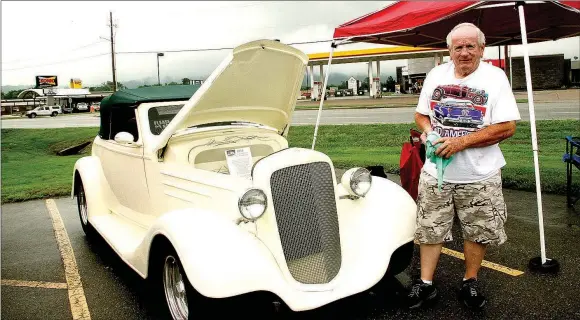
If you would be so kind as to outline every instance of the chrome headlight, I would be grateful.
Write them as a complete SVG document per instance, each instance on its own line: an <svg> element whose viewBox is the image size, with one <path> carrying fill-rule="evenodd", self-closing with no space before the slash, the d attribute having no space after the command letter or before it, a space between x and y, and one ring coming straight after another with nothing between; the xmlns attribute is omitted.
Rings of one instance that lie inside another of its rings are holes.
<svg viewBox="0 0 580 320"><path fill-rule="evenodd" d="M342 177L341 182L343 186L350 194L354 196L363 197L367 194L371 187L372 181L372 177L369 170L362 168L352 168L345 172Z"/></svg>
<svg viewBox="0 0 580 320"><path fill-rule="evenodd" d="M238 202L239 211L243 217L251 221L255 220L262 216L266 209L267 205L267 198L265 194L262 190L258 189L249 189L241 196Z"/></svg>

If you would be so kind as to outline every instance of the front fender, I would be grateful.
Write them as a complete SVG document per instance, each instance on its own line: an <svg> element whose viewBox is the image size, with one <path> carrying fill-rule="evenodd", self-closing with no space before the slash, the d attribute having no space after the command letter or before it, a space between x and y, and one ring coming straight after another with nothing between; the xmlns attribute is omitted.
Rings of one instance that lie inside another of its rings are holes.
<svg viewBox="0 0 580 320"><path fill-rule="evenodd" d="M109 187L102 169L101 163L98 157L92 156L79 158L75 163L72 178L71 198L74 198L77 186L80 181L82 181L88 206L89 222L94 214L103 214L109 212L109 207L115 203L116 199Z"/></svg>
<svg viewBox="0 0 580 320"><path fill-rule="evenodd" d="M343 267L352 281L356 281L358 288L363 290L377 283L384 275L388 268L393 253L401 246L413 240L416 227L416 216L417 206L412 197L399 185L387 179L373 176L371 189L364 198L352 199L341 197L337 204L337 208L340 214L341 242L343 241Z"/></svg>
<svg viewBox="0 0 580 320"><path fill-rule="evenodd" d="M212 298L222 298L259 290L265 290L273 285L281 284L279 269L271 254L264 244L252 234L216 212L192 209L184 209L170 212L160 217L155 223L146 238L150 239L137 250L135 265L147 278L150 249L154 237L161 235L167 238L175 249L180 259L191 284L200 294Z"/></svg>

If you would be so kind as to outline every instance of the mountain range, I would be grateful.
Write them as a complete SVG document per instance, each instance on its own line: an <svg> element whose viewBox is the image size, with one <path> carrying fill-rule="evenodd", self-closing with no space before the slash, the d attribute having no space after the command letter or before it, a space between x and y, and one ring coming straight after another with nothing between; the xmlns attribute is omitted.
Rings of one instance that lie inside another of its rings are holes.
<svg viewBox="0 0 580 320"><path fill-rule="evenodd" d="M347 80L352 76L363 82L368 75L364 73L348 74L344 73L332 72L329 76L329 85L338 85ZM157 77L147 77L139 80L118 81L130 89L132 89L144 85L152 85L157 83ZM7 85L1 87L2 92L7 92L13 90L21 90L35 87L34 84L29 85ZM172 82L181 83L182 78L178 77L166 76L161 79L161 83L168 83ZM389 75L395 78L394 74L383 73L381 76L381 81L385 82ZM209 75L189 77L188 78L192 80L201 79L206 79ZM101 84L95 84L83 83L83 87L95 87ZM306 86L309 84L309 80L306 75L301 85ZM315 81L319 80L317 75L315 73ZM68 86L58 86L62 88L68 88Z"/></svg>

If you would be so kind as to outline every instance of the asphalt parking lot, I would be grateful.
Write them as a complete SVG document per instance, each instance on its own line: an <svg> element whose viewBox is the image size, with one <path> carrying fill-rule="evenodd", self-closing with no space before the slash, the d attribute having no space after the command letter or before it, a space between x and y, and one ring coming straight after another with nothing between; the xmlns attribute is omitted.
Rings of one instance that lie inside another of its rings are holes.
<svg viewBox="0 0 580 320"><path fill-rule="evenodd" d="M399 308L399 298L403 295L395 288L376 288L313 311L294 313L285 311L275 312L269 296L251 296L225 301L217 305L212 318L219 318L220 311L229 310L240 316L255 316L261 309L268 318L315 319L546 319L580 319L580 209L566 209L564 196L543 195L544 223L548 258L555 258L561 263L561 272L556 275L541 275L530 272L526 267L529 259L540 255L540 247L535 193L504 190L508 211L507 233L509 238L506 244L498 248L490 248L485 260L489 262L480 272L483 288L489 299L484 311L474 312L462 308L457 300L455 291L463 274L463 261L460 257L462 250L459 229L454 226L454 242L446 245L437 270L435 281L440 291L440 298L437 304L426 309L409 312ZM69 198L52 199L2 205L2 239L1 270L2 274L1 317L7 319L154 319L155 305L149 300L144 281L123 263L102 240L87 240L80 226L75 202ZM411 277L419 273L417 245L412 265L397 278L407 287ZM50 217L61 217L64 228L59 228L59 222ZM389 175L392 180L397 181L397 176ZM80 277L79 282L75 284L74 277Z"/></svg>

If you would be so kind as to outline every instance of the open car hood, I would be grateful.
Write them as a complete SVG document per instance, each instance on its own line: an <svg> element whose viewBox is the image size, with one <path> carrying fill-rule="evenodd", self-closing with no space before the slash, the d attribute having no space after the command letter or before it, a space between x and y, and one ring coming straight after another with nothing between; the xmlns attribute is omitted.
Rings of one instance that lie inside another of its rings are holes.
<svg viewBox="0 0 580 320"><path fill-rule="evenodd" d="M239 121L250 122L271 127L277 130L280 134L285 134L293 113L302 83L306 66L308 62L308 56L303 52L292 47L273 40L258 40L241 45L235 48L224 60L186 103L167 126L148 148L152 154L164 147L173 134L180 130L200 125L223 122Z"/></svg>

